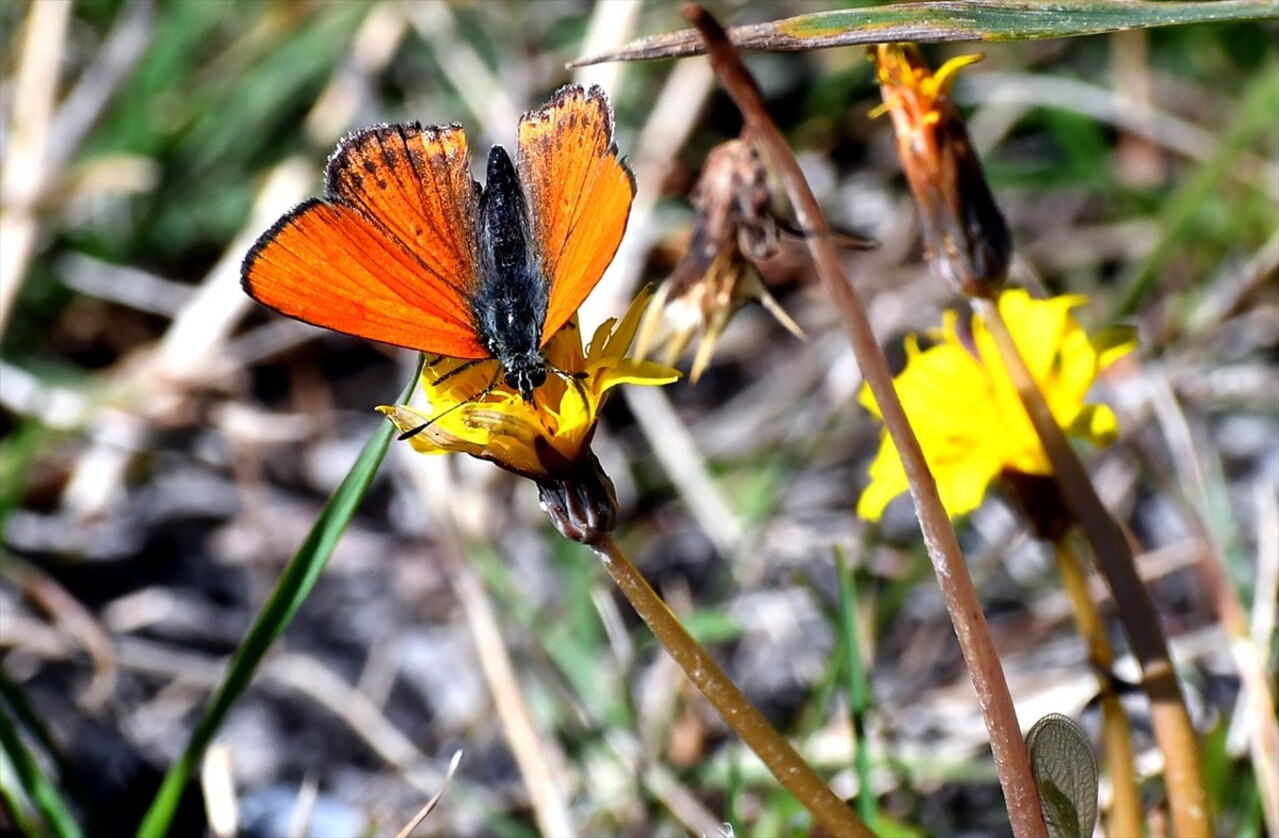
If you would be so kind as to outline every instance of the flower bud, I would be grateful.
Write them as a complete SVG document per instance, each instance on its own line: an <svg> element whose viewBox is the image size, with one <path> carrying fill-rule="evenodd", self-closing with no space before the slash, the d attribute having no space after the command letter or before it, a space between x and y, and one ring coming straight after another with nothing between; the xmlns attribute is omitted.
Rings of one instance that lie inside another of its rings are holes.
<svg viewBox="0 0 1279 838"><path fill-rule="evenodd" d="M574 463L573 474L563 477L538 479L539 503L558 531L568 539L588 545L596 544L616 528L618 516L618 506L612 481L604 472L596 456L588 448L587 456Z"/></svg>
<svg viewBox="0 0 1279 838"><path fill-rule="evenodd" d="M959 68L981 59L979 55L951 59L934 75L914 44L879 44L873 53L884 104L880 112L887 111L893 120L898 154L912 194L919 208L925 243L934 268L962 294L994 300L1007 275L1012 251L1011 234L989 188L980 162L972 147L962 116L948 93Z"/></svg>

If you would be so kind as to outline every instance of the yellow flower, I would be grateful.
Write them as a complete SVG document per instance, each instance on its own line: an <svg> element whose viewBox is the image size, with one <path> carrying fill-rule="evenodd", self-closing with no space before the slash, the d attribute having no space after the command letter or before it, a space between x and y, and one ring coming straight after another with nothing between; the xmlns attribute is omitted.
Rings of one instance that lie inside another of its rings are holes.
<svg viewBox="0 0 1279 838"><path fill-rule="evenodd" d="M1005 472L1050 476L1052 469L1007 373L993 339L980 317L973 318L971 335L960 333L954 312L948 312L934 346L922 351L913 335L907 342L908 361L894 384L937 483L942 501L951 517L968 513L979 506L990 482ZM1087 394L1099 372L1136 347L1134 332L1126 327L1107 330L1090 339L1070 312L1087 301L1078 295L1033 301L1024 290L1014 289L1001 294L998 305L1031 372L1059 425L1071 434L1103 446L1117 436L1116 416L1107 406L1086 404ZM871 481L858 502L858 515L876 522L891 499L908 489L902 463L892 440L884 432L878 454L869 470ZM864 386L859 401L879 418L878 404Z"/></svg>
<svg viewBox="0 0 1279 838"><path fill-rule="evenodd" d="M960 113L948 94L959 69L982 58L977 54L949 60L934 74L914 44L879 44L872 51L884 104L873 115L886 112L892 117L898 155L912 193L919 208L924 241L935 269L963 294L993 299L1005 280L1013 246L1007 224L992 195Z"/></svg>
<svg viewBox="0 0 1279 838"><path fill-rule="evenodd" d="M893 114L894 126L903 128L907 134L931 124L936 124L947 116L942 112L959 69L982 60L981 54L961 56L947 61L934 75L913 43L875 44L872 55L883 94L884 102L873 115L887 111Z"/></svg>
<svg viewBox="0 0 1279 838"><path fill-rule="evenodd" d="M407 437L414 449L423 453L461 452L491 461L508 470L545 484L570 479L579 473L583 464L592 457L589 448L599 413L611 388L624 383L659 385L676 380L680 373L666 366L625 357L650 294L646 289L636 298L620 322L610 319L597 328L588 350L584 351L576 316L550 340L544 351L550 373L529 402L507 385L494 360L475 362L440 356L428 356L420 381L431 410L423 412L405 405L384 405L378 407Z"/></svg>

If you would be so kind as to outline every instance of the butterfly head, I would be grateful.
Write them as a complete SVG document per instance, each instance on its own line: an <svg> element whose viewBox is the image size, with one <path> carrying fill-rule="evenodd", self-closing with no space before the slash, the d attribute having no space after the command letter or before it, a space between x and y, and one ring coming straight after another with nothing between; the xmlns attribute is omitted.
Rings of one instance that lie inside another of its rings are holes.
<svg viewBox="0 0 1279 838"><path fill-rule="evenodd" d="M545 360L539 353L535 352L524 355L512 357L503 361L504 376L506 384L520 394L526 402L532 400L533 391L544 383L547 377Z"/></svg>

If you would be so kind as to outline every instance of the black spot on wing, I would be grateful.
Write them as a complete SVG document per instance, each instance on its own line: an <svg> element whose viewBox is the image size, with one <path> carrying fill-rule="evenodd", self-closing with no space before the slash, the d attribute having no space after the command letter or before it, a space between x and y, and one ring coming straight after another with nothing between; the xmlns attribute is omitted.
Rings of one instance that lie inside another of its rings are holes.
<svg viewBox="0 0 1279 838"><path fill-rule="evenodd" d="M328 161L325 172L325 196L330 202L348 204L339 197L342 192L360 192L367 176L373 176L379 189L389 189L389 183L380 172L397 167L401 158L396 148L410 145L410 140L423 131L419 122L402 124L379 123L350 133L342 139Z"/></svg>

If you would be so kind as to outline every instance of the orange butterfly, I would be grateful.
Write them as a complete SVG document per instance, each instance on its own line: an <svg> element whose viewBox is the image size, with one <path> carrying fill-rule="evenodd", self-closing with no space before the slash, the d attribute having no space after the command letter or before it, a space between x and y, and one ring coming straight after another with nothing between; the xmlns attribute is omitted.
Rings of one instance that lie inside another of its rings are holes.
<svg viewBox="0 0 1279 838"><path fill-rule="evenodd" d="M428 353L471 359L497 359L507 384L528 400L546 378L545 344L575 313L609 265L624 233L635 192L634 176L617 155L610 102L601 88L571 85L560 89L546 105L521 117L515 164L500 145L489 150L485 187L472 180L467 139L461 126L378 125L353 133L341 142L326 168L325 200L309 199L284 215L252 246L242 266L241 285L254 300L281 313L315 325Z"/></svg>

